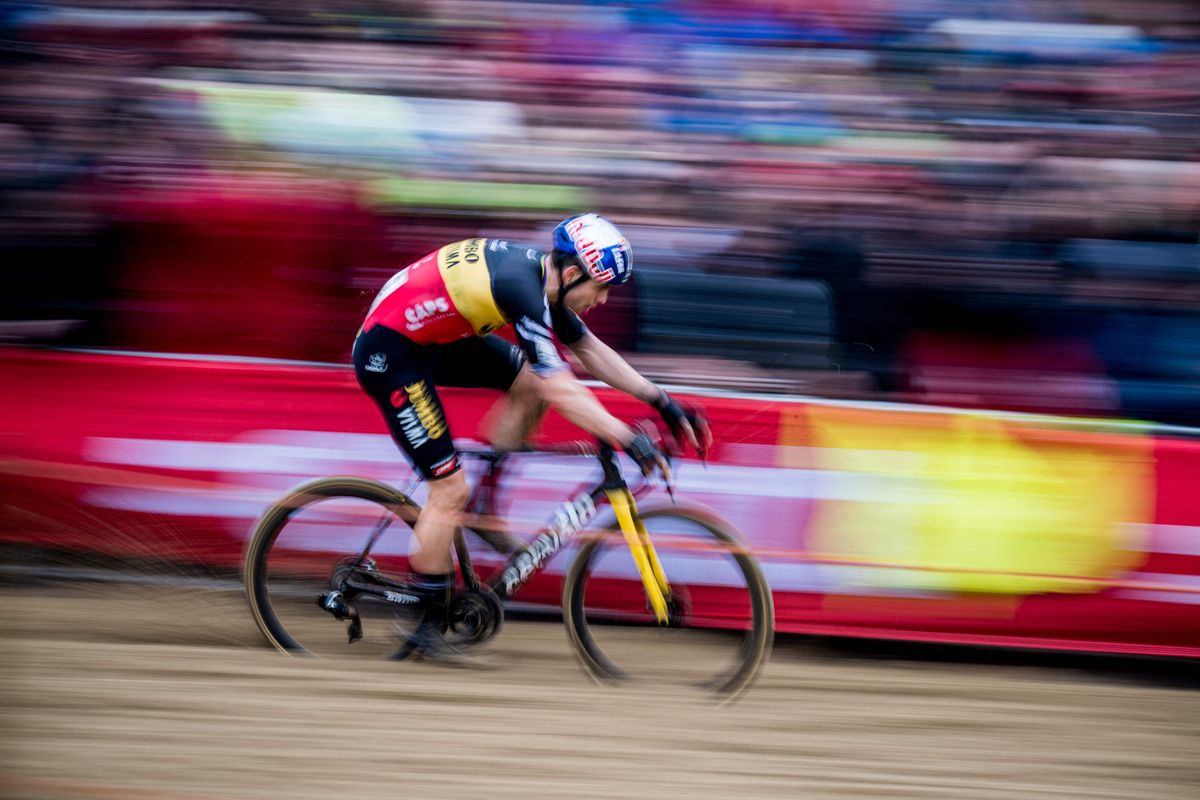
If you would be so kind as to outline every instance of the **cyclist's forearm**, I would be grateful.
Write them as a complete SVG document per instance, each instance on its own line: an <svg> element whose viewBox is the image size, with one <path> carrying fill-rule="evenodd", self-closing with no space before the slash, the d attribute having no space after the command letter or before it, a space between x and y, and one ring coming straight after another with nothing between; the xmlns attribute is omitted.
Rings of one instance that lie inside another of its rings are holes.
<svg viewBox="0 0 1200 800"><path fill-rule="evenodd" d="M584 368L593 376L608 385L645 402L652 403L659 397L661 391L658 387L635 370L622 356L595 336L590 333L570 348L579 359Z"/></svg>
<svg viewBox="0 0 1200 800"><path fill-rule="evenodd" d="M590 390L584 386L568 372L564 370L542 378L538 383L543 398L569 421L595 436L617 447L625 447L634 436L632 429L609 413Z"/></svg>

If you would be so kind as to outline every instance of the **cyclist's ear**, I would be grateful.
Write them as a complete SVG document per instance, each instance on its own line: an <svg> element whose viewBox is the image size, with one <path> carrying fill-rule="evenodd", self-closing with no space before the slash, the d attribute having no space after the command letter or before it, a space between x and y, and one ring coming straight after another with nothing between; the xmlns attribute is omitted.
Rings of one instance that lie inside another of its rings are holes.
<svg viewBox="0 0 1200 800"><path fill-rule="evenodd" d="M569 286L579 278L581 271L577 266L571 264L565 266L562 273L562 282L564 286Z"/></svg>
<svg viewBox="0 0 1200 800"><path fill-rule="evenodd" d="M583 264L577 255L567 253L557 249L553 251L553 258L555 263L561 271L563 285L569 285L580 277L586 274ZM568 272L572 269L576 270L573 274Z"/></svg>

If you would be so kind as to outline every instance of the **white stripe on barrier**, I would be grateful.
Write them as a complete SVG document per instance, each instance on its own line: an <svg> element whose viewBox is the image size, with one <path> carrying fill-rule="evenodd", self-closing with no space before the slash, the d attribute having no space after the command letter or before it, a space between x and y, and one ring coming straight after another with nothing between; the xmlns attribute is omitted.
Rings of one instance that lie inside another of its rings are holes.
<svg viewBox="0 0 1200 800"><path fill-rule="evenodd" d="M390 438L382 434L329 434L324 442L292 432L272 432L271 439L291 439L290 443L246 440L266 438L255 432L241 437L241 441L213 442L98 437L85 440L83 456L86 460L108 464L241 475L314 477L350 473L397 477L400 459ZM917 505L938 502L942 495L919 476L865 474L847 471L744 466L714 463L703 469L698 461L688 460L678 464L678 487L682 493L801 500L880 501ZM580 458L545 458L518 459L508 477L508 485L528 491L539 486L574 487L599 472L592 462ZM136 494L101 495L97 499L109 507L165 513L161 490L150 493L147 508L137 508ZM176 514L194 513L184 497L180 509Z"/></svg>
<svg viewBox="0 0 1200 800"><path fill-rule="evenodd" d="M1163 524L1144 524L1135 526L1143 536L1138 541L1145 541L1148 547L1155 552L1175 555L1200 556L1200 526L1171 525Z"/></svg>
<svg viewBox="0 0 1200 800"><path fill-rule="evenodd" d="M839 400L814 396L755 393L675 384L659 384L667 391L691 396L756 401L774 405L807 405L867 409L918 414L961 414L1026 422L1032 424L1051 424L1062 427L1141 433L1157 433L1200 438L1200 428L1138 421L1067 417L1036 413L911 404L883 401ZM230 356L210 354L187 354L146 351L126 351L95 348L63 348L62 351L114 357L196 361L200 362L311 367L352 370L350 364L245 356ZM583 380L584 385L595 388L606 388L606 384L593 380Z"/></svg>
<svg viewBox="0 0 1200 800"><path fill-rule="evenodd" d="M1132 582L1142 582L1189 590L1176 592L1168 590L1157 591L1145 589L1123 589L1116 592L1117 596L1124 598L1176 604L1200 604L1200 575L1190 575L1159 573L1138 573L1129 574L1125 580Z"/></svg>

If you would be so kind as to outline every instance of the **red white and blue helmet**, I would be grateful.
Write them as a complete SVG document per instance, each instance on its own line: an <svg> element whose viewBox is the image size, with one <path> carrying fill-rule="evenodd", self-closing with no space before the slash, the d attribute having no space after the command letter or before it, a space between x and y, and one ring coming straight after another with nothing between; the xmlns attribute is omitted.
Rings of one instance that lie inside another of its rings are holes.
<svg viewBox="0 0 1200 800"><path fill-rule="evenodd" d="M594 213L586 213L570 217L557 225L553 233L554 248L567 254L576 256L584 267L589 277L602 284L617 285L626 283L632 274L632 251L628 242L612 222Z"/></svg>

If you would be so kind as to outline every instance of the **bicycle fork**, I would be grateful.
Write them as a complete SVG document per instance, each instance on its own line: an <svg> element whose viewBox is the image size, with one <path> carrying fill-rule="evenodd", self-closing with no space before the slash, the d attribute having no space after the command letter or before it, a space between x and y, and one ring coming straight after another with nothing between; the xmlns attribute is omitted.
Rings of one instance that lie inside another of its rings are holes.
<svg viewBox="0 0 1200 800"><path fill-rule="evenodd" d="M671 593L670 585L644 523L637 514L634 497L627 488L605 490L640 575L647 598L659 625L666 626L669 622L667 599Z"/></svg>

